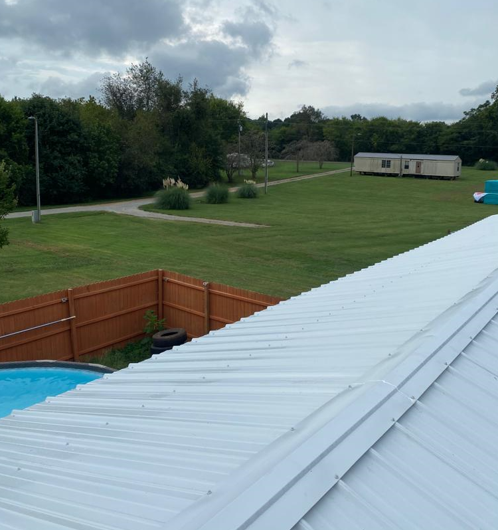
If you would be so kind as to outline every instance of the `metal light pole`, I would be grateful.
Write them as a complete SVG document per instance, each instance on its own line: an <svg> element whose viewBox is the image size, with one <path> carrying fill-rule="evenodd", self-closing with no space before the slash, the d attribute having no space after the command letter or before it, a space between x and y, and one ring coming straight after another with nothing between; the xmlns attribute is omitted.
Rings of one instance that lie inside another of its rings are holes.
<svg viewBox="0 0 498 530"><path fill-rule="evenodd" d="M38 122L36 117L32 116L27 119L35 121L35 152L36 174L36 192L37 208L36 212L33 212L33 218L32 216L33 223L39 223L41 220L41 209L40 186L39 161L39 151L38 128Z"/></svg>
<svg viewBox="0 0 498 530"><path fill-rule="evenodd" d="M240 178L241 172L241 135L242 127L239 119L238 124L238 175Z"/></svg>
<svg viewBox="0 0 498 530"><path fill-rule="evenodd" d="M267 194L268 182L268 113L266 113L265 132L265 194Z"/></svg>

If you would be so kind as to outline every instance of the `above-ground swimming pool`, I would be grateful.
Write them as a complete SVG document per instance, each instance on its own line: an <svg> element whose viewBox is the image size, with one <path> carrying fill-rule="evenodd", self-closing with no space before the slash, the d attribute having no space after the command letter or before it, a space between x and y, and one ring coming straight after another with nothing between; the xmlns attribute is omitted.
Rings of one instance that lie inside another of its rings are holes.
<svg viewBox="0 0 498 530"><path fill-rule="evenodd" d="M100 378L104 375L103 371L98 371L50 366L42 366L38 367L19 367L0 369L0 418L7 416L14 410L19 410L44 401L48 397L55 396L75 388L78 385L87 383Z"/></svg>

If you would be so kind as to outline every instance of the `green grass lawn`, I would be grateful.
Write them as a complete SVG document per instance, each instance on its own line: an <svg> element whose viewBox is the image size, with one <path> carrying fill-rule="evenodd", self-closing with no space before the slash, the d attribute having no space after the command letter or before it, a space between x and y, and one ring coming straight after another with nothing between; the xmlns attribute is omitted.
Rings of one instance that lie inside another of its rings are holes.
<svg viewBox="0 0 498 530"><path fill-rule="evenodd" d="M228 205L195 204L192 210L180 214L267 224L270 228L254 229L167 222L101 213L69 214L45 216L41 225L33 225L29 218L6 220L5 224L10 230L11 244L0 251L0 302L158 268L169 269L212 281L216 281L269 294L288 297L427 242L498 212L498 208L472 203L472 192L484 189L484 181L494 177L493 172L483 172L466 168L461 179L454 182L365 176L342 174L272 187L267 195L254 200L232 199Z"/></svg>
<svg viewBox="0 0 498 530"><path fill-rule="evenodd" d="M297 176L307 175L346 168L350 167L350 163L346 162L325 162L322 169L319 168L318 162L310 162L306 161L300 163L299 172L296 171L296 165L295 161L277 160L274 166L268 168L268 173L269 181L291 178ZM244 180L252 179L250 171L246 169L241 171L240 178L236 172L234 182L235 185L243 183ZM256 181L258 182L264 182L265 170L263 168L258 171ZM223 176L224 181L227 182L226 176Z"/></svg>

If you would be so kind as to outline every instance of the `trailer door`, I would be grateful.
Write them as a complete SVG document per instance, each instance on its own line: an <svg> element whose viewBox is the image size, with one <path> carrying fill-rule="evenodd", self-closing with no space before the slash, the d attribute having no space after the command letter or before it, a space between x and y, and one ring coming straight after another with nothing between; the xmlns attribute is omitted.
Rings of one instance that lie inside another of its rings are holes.
<svg viewBox="0 0 498 530"><path fill-rule="evenodd" d="M422 163L421 161L417 161L416 164L416 174L421 174L422 172Z"/></svg>

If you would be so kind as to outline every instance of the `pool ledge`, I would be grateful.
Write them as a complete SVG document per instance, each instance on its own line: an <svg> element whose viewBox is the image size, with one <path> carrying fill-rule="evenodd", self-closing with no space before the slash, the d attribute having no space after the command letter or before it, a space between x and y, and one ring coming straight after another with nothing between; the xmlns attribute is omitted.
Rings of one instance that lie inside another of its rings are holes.
<svg viewBox="0 0 498 530"><path fill-rule="evenodd" d="M38 361L30 361L8 362L0 362L0 369L31 368L43 368L47 367L54 368L60 368L84 370L102 373L112 373L117 370L101 365L88 363L56 361L46 360L42 360Z"/></svg>

